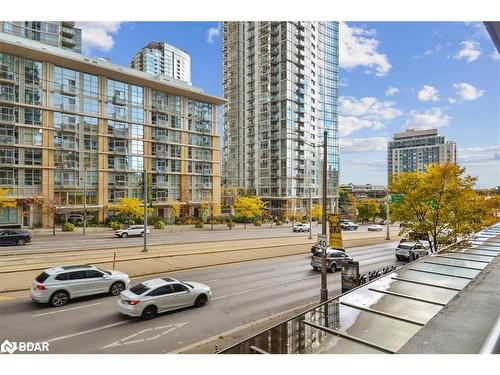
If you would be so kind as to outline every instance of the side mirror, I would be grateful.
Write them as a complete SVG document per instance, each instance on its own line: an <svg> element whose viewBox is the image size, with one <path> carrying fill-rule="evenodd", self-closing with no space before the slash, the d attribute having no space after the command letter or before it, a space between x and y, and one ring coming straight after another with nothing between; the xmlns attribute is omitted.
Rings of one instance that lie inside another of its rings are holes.
<svg viewBox="0 0 500 375"><path fill-rule="evenodd" d="M109 279L110 277L111 276L107 274L103 274L102 278L103 277L105 279Z"/></svg>

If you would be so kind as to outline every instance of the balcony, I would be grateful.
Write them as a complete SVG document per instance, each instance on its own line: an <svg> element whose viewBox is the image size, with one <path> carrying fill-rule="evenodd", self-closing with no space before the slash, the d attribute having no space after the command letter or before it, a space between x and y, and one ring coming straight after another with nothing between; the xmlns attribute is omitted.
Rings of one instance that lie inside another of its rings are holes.
<svg viewBox="0 0 500 375"><path fill-rule="evenodd" d="M66 95L70 95L74 96L78 94L78 89L75 85L71 84L62 84L60 87L60 92Z"/></svg>
<svg viewBox="0 0 500 375"><path fill-rule="evenodd" d="M270 43L271 41L271 46L274 46L279 44L280 42L279 38L275 37L272 37Z"/></svg>
<svg viewBox="0 0 500 375"><path fill-rule="evenodd" d="M15 102L15 96L14 94L2 92L1 94L0 92L0 102L13 103Z"/></svg>
<svg viewBox="0 0 500 375"><path fill-rule="evenodd" d="M126 138L128 135L128 130L126 129L114 129L113 133L114 137L122 138Z"/></svg>
<svg viewBox="0 0 500 375"><path fill-rule="evenodd" d="M5 71L1 70L3 71L0 71L0 81L6 82L9 83L15 83L15 75L13 72Z"/></svg>
<svg viewBox="0 0 500 375"><path fill-rule="evenodd" d="M115 146L114 148L114 152L117 153L126 153L128 152L128 148L124 146Z"/></svg>
<svg viewBox="0 0 500 375"><path fill-rule="evenodd" d="M167 105L163 102L159 101L157 102L152 104L152 109L157 112L166 113L167 111Z"/></svg>
<svg viewBox="0 0 500 375"><path fill-rule="evenodd" d="M126 120L127 118L126 113L124 112L113 112L111 116L114 120Z"/></svg>
<svg viewBox="0 0 500 375"><path fill-rule="evenodd" d="M63 27L61 29L63 35L71 38L75 35L75 31L74 28L70 28L63 25Z"/></svg>
<svg viewBox="0 0 500 375"><path fill-rule="evenodd" d="M277 28L272 28L271 33L271 35L272 37L280 35L279 34L279 28L275 27Z"/></svg>
<svg viewBox="0 0 500 375"><path fill-rule="evenodd" d="M16 142L15 136L13 135L6 135L0 134L0 136L2 144L9 145L14 145Z"/></svg>
<svg viewBox="0 0 500 375"><path fill-rule="evenodd" d="M76 43L74 39L72 38L62 37L61 40L63 45L67 46L72 47L76 46Z"/></svg>
<svg viewBox="0 0 500 375"><path fill-rule="evenodd" d="M280 51L281 50L277 47L272 47L271 50L271 55L278 55Z"/></svg>
<svg viewBox="0 0 500 375"><path fill-rule="evenodd" d="M124 170L122 171L128 170L128 165L125 163L115 163L114 168L116 170Z"/></svg>
<svg viewBox="0 0 500 375"><path fill-rule="evenodd" d="M73 28L75 25L75 21L62 21L62 26Z"/></svg>
<svg viewBox="0 0 500 375"><path fill-rule="evenodd" d="M126 99L123 95L119 94L115 94L112 99L113 103L114 104L118 105L122 105L123 106L127 104Z"/></svg>
<svg viewBox="0 0 500 375"><path fill-rule="evenodd" d="M60 108L61 108L62 111L71 112L77 112L76 105L74 104L66 103L62 103Z"/></svg>
<svg viewBox="0 0 500 375"><path fill-rule="evenodd" d="M212 187L212 183L208 182L206 182L202 184L202 189L208 190L210 189L211 191Z"/></svg>
<svg viewBox="0 0 500 375"><path fill-rule="evenodd" d="M62 122L60 126L61 126L61 130L70 131L77 131L78 124L69 122Z"/></svg>
<svg viewBox="0 0 500 375"><path fill-rule="evenodd" d="M12 114L0 113L0 122L6 124L15 124L15 116Z"/></svg>

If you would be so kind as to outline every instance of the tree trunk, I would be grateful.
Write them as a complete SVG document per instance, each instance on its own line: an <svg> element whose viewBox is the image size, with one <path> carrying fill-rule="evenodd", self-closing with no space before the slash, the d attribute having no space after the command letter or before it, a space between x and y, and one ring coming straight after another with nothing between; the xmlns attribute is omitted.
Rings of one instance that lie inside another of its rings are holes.
<svg viewBox="0 0 500 375"><path fill-rule="evenodd" d="M57 235L56 234L56 216L54 213L53 218L53 236Z"/></svg>
<svg viewBox="0 0 500 375"><path fill-rule="evenodd" d="M247 223L245 220L244 225L244 229L246 229Z"/></svg>

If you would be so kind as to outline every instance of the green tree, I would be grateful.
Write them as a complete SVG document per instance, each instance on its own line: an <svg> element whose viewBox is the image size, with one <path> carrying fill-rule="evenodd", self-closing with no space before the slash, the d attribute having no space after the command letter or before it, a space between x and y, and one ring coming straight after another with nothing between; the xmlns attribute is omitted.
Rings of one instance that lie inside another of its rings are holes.
<svg viewBox="0 0 500 375"><path fill-rule="evenodd" d="M380 212L379 202L374 199L365 199L357 204L358 213L358 217L362 219L362 221L372 219L372 221L374 221L376 217Z"/></svg>
<svg viewBox="0 0 500 375"><path fill-rule="evenodd" d="M394 177L390 183L390 194L400 194L400 199L390 203L391 219L406 223L399 234L408 234L412 233L426 237L429 241L434 251L438 249L439 238L447 237L456 238L460 236L469 236L485 227L499 220L496 217L495 200L487 199L473 190L476 178L464 175L466 169L451 163L428 165L426 172L412 172L402 173Z"/></svg>
<svg viewBox="0 0 500 375"><path fill-rule="evenodd" d="M264 202L260 197L254 196L248 197L237 197L235 205L236 216L240 217L244 221L246 230L246 224L255 220L262 217L265 213L267 209L267 202Z"/></svg>

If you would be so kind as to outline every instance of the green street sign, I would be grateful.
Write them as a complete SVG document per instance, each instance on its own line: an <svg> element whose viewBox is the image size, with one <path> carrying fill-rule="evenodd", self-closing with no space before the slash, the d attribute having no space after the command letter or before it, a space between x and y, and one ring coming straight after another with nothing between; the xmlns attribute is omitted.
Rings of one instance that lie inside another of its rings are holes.
<svg viewBox="0 0 500 375"><path fill-rule="evenodd" d="M398 203L403 202L404 198L404 195L402 194L395 194L390 196L390 202L393 203Z"/></svg>
<svg viewBox="0 0 500 375"><path fill-rule="evenodd" d="M437 211L439 208L438 202L434 199L433 198L430 202L430 204L431 208L435 211Z"/></svg>

